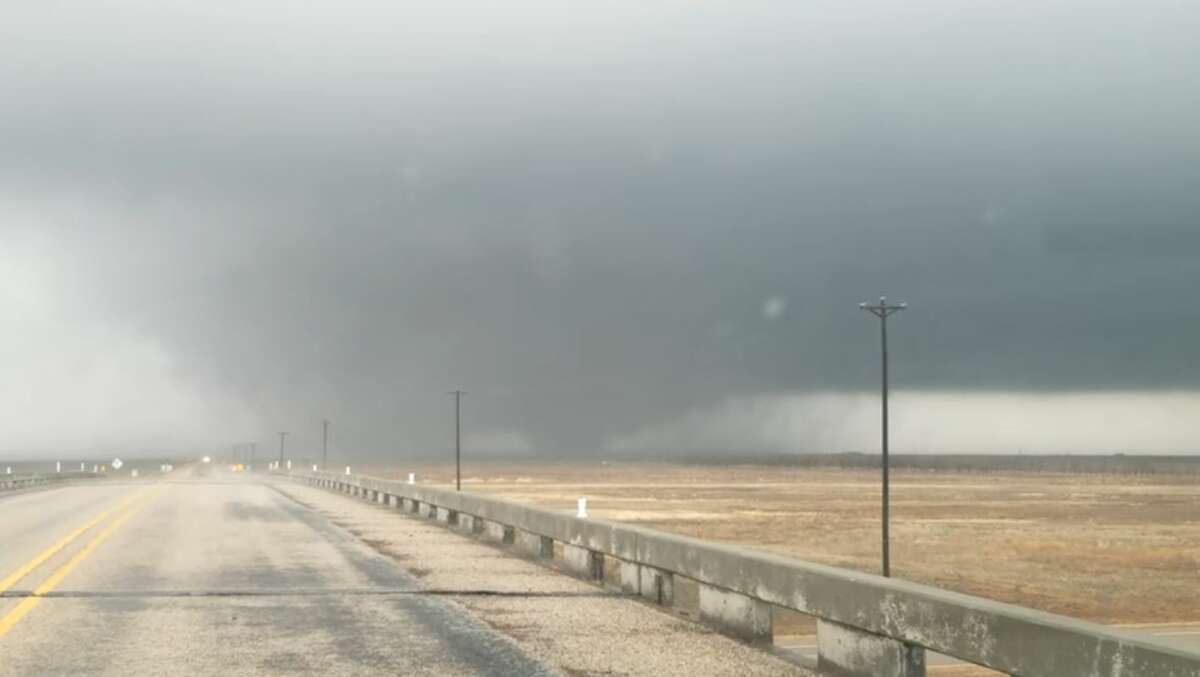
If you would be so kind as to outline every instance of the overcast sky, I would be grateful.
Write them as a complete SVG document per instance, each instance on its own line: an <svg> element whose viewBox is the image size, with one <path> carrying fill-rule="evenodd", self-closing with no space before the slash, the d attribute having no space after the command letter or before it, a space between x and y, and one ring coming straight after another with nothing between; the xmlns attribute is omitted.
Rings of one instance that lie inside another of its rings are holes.
<svg viewBox="0 0 1200 677"><path fill-rule="evenodd" d="M1193 2L603 2L91 2L14 3L0 23L0 367L0 454L217 449L248 439L273 448L274 430L292 430L298 451L317 448L321 417L332 419L338 453L388 454L441 449L452 439L451 389L464 388L469 448L552 452L665 449L871 450L879 328L856 304L885 292L912 305L890 324L901 450L1200 450L1192 422L1200 405L1200 189L1200 4Z"/></svg>

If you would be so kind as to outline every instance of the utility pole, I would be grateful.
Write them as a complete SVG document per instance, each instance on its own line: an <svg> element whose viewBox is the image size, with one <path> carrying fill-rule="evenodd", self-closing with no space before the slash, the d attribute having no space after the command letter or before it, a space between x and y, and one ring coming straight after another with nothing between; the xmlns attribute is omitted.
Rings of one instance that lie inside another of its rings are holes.
<svg viewBox="0 0 1200 677"><path fill-rule="evenodd" d="M327 470L328 441L328 434L330 421L327 419L323 419L323 443L322 466L322 470Z"/></svg>
<svg viewBox="0 0 1200 677"><path fill-rule="evenodd" d="M886 297L881 295L878 305L870 305L866 302L859 304L859 308L868 312L880 319L882 368L881 385L881 435L882 503L882 575L890 578L889 511L889 429L888 406L889 384L888 373L887 318L893 314L907 308L907 302L896 305L888 305Z"/></svg>
<svg viewBox="0 0 1200 677"><path fill-rule="evenodd" d="M286 431L282 431L278 433L280 439L279 454L279 467L282 467L284 462L284 454L285 438L289 433Z"/></svg>
<svg viewBox="0 0 1200 677"><path fill-rule="evenodd" d="M249 464L247 464L247 469L252 469L254 462L256 454L256 442L250 442L249 445L250 456L249 457Z"/></svg>
<svg viewBox="0 0 1200 677"><path fill-rule="evenodd" d="M455 396L455 430L456 452L456 490L461 492L461 397L467 393L464 391L456 390L449 393Z"/></svg>

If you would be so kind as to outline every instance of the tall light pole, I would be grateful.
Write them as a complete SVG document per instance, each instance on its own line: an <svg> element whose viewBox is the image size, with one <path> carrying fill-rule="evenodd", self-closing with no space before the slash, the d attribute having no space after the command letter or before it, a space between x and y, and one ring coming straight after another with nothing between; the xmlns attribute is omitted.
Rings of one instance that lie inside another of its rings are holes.
<svg viewBox="0 0 1200 677"><path fill-rule="evenodd" d="M286 431L280 431L278 434L280 439L279 454L279 458L278 467L282 467L284 462L284 456L285 438L289 433Z"/></svg>
<svg viewBox="0 0 1200 677"><path fill-rule="evenodd" d="M456 490L461 492L461 399L463 395L468 394L464 391L457 390L449 392L455 397L455 421L456 461Z"/></svg>
<svg viewBox="0 0 1200 677"><path fill-rule="evenodd" d="M908 307L906 302L895 305L888 305L886 297L881 296L878 305L870 305L865 302L859 304L860 309L869 312L880 319L882 368L881 387L881 441L882 497L882 576L890 577L889 514L889 430L888 407L889 382L888 375L887 317Z"/></svg>
<svg viewBox="0 0 1200 677"><path fill-rule="evenodd" d="M328 441L328 433L330 421L327 419L323 419L323 443L322 466L322 470L327 470Z"/></svg>

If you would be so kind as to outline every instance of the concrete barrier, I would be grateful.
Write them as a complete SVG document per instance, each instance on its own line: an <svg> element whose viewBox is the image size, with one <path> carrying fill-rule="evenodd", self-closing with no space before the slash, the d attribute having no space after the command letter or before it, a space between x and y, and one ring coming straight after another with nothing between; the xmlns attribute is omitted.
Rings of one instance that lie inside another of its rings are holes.
<svg viewBox="0 0 1200 677"><path fill-rule="evenodd" d="M70 471L58 473L23 475L0 475L0 492L32 488L42 486L74 480L100 477L100 474L84 471Z"/></svg>
<svg viewBox="0 0 1200 677"><path fill-rule="evenodd" d="M603 579L606 560L619 565L620 590L667 605L675 603L680 578L698 583L700 617L728 634L759 643L771 638L771 604L818 618L819 668L830 675L916 677L925 674L924 651L931 650L1013 675L1055 677L1200 677L1200 655L1101 625L908 582L796 560L754 550L698 540L639 527L584 518L496 498L360 476L296 470L290 477L320 487L322 480L334 479L358 491L380 491L402 497L405 505L419 505L422 516L458 515L458 523L489 540L514 545L533 556L543 556L561 542L564 568L580 576L596 580Z"/></svg>

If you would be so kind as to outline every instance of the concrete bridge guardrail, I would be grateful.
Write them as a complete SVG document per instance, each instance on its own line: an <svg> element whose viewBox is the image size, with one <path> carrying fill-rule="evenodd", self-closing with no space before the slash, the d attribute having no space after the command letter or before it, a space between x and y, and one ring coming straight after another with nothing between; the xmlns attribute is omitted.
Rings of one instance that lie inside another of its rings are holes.
<svg viewBox="0 0 1200 677"><path fill-rule="evenodd" d="M621 591L672 605L677 578L696 582L700 617L728 633L752 641L771 641L771 604L817 618L818 667L824 674L849 676L914 677L925 675L924 651L934 651L1009 674L1031 677L1200 677L1200 656L1105 626L927 586L787 558L623 524L587 519L500 499L363 476L297 470L291 478L315 486L345 492L421 514L493 540L509 543L533 556L547 557L560 542L565 566L581 576L602 579L606 565L618 567Z"/></svg>
<svg viewBox="0 0 1200 677"><path fill-rule="evenodd" d="M18 475L0 475L0 492L35 487L73 479L97 477L95 473L79 471L48 474Z"/></svg>

